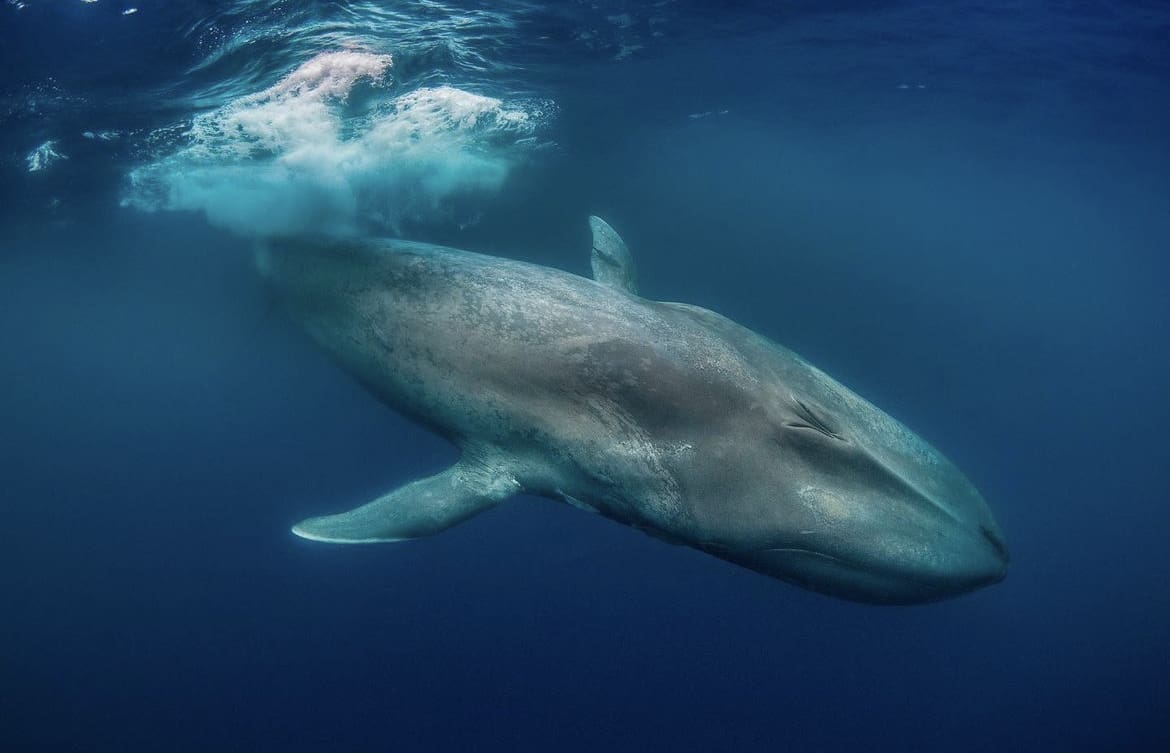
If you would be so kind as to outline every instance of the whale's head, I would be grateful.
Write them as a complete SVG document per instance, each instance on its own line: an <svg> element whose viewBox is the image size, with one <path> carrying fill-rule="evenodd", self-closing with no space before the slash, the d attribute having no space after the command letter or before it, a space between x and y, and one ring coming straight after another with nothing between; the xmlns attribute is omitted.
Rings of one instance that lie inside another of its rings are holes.
<svg viewBox="0 0 1170 753"><path fill-rule="evenodd" d="M853 600L880 603L913 603L933 601L965 593L1004 579L1009 558L1004 539L984 499L969 480L938 451L893 419L799 358L790 355L768 405L740 423L750 427L752 449L744 458L763 482L745 489L745 502L737 507L740 523L748 533L733 547L713 546L711 552L761 572L829 594Z"/></svg>
<svg viewBox="0 0 1170 753"><path fill-rule="evenodd" d="M981 494L956 466L906 427L794 353L711 311L678 304L658 304L656 309L686 348L659 348L655 358L634 351L624 361L649 363L644 378L659 404L650 410L633 405L642 426L673 448L668 467L685 512L667 524L667 536L761 573L841 598L872 603L905 604L935 601L966 593L1004 579L1009 558L1003 536Z"/></svg>

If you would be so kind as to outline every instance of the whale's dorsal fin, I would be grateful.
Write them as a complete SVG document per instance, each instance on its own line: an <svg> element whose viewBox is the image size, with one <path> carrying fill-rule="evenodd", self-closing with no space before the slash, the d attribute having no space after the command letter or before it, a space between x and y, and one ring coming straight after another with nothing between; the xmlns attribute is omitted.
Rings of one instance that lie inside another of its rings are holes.
<svg viewBox="0 0 1170 753"><path fill-rule="evenodd" d="M592 232L592 246L591 263L594 279L602 284L619 289L634 295L637 295L636 274L633 259L625 243L614 229L598 216L590 216L589 221Z"/></svg>
<svg viewBox="0 0 1170 753"><path fill-rule="evenodd" d="M465 520L520 491L520 485L510 474L481 459L465 456L458 463L436 475L409 483L369 503L343 513L307 519L292 527L292 532L306 539L334 543L362 543L391 542L422 537L437 533Z"/></svg>

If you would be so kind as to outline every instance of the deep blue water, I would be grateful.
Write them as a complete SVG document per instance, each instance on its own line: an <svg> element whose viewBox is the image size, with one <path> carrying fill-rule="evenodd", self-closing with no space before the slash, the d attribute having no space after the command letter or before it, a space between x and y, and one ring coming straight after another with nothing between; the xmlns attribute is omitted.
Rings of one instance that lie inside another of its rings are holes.
<svg viewBox="0 0 1170 753"><path fill-rule="evenodd" d="M755 3L352 3L10 0L0 7L0 615L0 750L7 751L928 751L1156 751L1170 747L1170 565L1167 558L1170 395L1170 8L1159 2ZM322 230L401 235L588 272L588 213L606 216L635 251L646 296L709 306L793 348L928 438L976 481L1005 531L1014 561L1005 582L956 600L904 609L850 604L801 590L548 501L523 497L429 540L387 546L333 547L293 538L290 523L354 504L451 463L455 450L378 404L276 312L254 276L250 250L257 234Z"/></svg>

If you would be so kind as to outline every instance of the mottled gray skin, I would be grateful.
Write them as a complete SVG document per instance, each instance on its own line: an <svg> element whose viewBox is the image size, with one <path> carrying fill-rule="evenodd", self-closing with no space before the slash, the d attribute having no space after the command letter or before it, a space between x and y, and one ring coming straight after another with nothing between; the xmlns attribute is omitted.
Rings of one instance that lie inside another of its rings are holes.
<svg viewBox="0 0 1170 753"><path fill-rule="evenodd" d="M435 533L519 491L563 500L669 541L684 544L774 577L843 598L879 603L911 603L941 599L999 581L1006 572L1007 556L999 530L978 491L949 461L910 431L793 353L713 312L692 305L646 301L623 288L535 265L425 244L385 240L275 242L258 255L260 270L306 332L380 399L445 436L463 450L463 460L448 472L400 489L354 512L304 521L294 531L309 538L344 542L396 540Z"/></svg>

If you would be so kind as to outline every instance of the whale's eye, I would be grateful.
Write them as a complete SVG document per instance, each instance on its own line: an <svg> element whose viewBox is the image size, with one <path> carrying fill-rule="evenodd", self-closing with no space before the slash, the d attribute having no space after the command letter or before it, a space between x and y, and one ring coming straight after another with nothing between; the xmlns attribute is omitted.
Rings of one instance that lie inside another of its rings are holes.
<svg viewBox="0 0 1170 753"><path fill-rule="evenodd" d="M833 429L828 422L800 399L793 397L796 407L796 420L784 424L789 428L811 430L838 441L844 441L844 437Z"/></svg>

